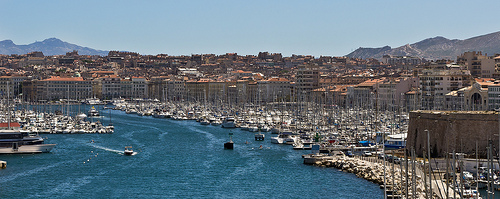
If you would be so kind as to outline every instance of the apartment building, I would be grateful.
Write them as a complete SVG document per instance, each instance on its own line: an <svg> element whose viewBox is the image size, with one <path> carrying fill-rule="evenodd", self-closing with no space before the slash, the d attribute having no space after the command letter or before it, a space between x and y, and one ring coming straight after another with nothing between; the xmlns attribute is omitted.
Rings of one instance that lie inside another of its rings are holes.
<svg viewBox="0 0 500 199"><path fill-rule="evenodd" d="M289 80L285 78L274 77L266 80L258 81L257 82L257 89L259 93L260 96L259 101L264 102L274 102L282 99L289 98L291 93L290 81Z"/></svg>
<svg viewBox="0 0 500 199"><path fill-rule="evenodd" d="M185 85L186 79L183 77L171 77L168 79L164 80L165 88L165 93L166 97L165 97L167 101L183 101L186 94Z"/></svg>
<svg viewBox="0 0 500 199"><path fill-rule="evenodd" d="M309 101L310 92L311 92L315 89L319 88L320 84L319 85L320 76L319 69L318 65L312 64L308 64L310 65L302 65L298 66L296 73L296 77L295 86L297 92L296 93L299 101Z"/></svg>
<svg viewBox="0 0 500 199"><path fill-rule="evenodd" d="M446 105L445 104L446 95L452 91L455 91L461 88L471 85L472 77L468 70L462 70L457 67L453 67L452 65L448 65L443 69L436 68L430 69L426 69L422 70L419 74L421 97L420 101L421 105L420 107L425 110L437 110L444 109Z"/></svg>
<svg viewBox="0 0 500 199"><path fill-rule="evenodd" d="M147 87L148 89L146 78L142 77L132 77L128 78L125 78L121 79L120 84L120 96L124 98L131 98L129 99L137 98L141 99L144 98L148 98L147 94L148 92Z"/></svg>
<svg viewBox="0 0 500 199"><path fill-rule="evenodd" d="M92 97L92 82L88 80L85 80L81 77L65 77L54 76L43 80L37 81L36 90L37 100L44 100L46 101L63 99L80 100Z"/></svg>
<svg viewBox="0 0 500 199"><path fill-rule="evenodd" d="M422 63L422 59L417 57L405 56L398 56L388 55L384 55L382 58L382 63L387 64L394 66L405 65L417 65Z"/></svg>
<svg viewBox="0 0 500 199"><path fill-rule="evenodd" d="M380 110L396 111L406 106L406 102L405 93L409 92L413 88L418 87L418 79L413 77L403 77L401 78L386 79L378 84L378 93L377 97L378 101L377 103Z"/></svg>
<svg viewBox="0 0 500 199"><path fill-rule="evenodd" d="M385 79L381 78L382 79L376 79L368 80L354 86L350 87L347 88L346 99L346 105L350 107L371 108L372 108L376 107L378 98L377 96L378 84L382 83Z"/></svg>
<svg viewBox="0 0 500 199"><path fill-rule="evenodd" d="M470 52L466 52L461 55L457 57L457 64L462 65L466 67L465 69L469 70L472 76L472 77L477 78L477 77L486 78L492 78L494 73L495 73L495 59L492 57L488 57L487 55L483 55L481 51L477 52L476 51L472 51Z"/></svg>
<svg viewBox="0 0 500 199"><path fill-rule="evenodd" d="M13 80L11 76L0 76L0 98L4 98L6 99L8 95L10 99L14 97L14 93L15 87L14 89L14 84Z"/></svg>
<svg viewBox="0 0 500 199"><path fill-rule="evenodd" d="M121 82L121 78L116 75L107 75L109 76L102 77L98 79L101 89L101 95L103 99L108 99L108 100L116 98L120 98L122 90L121 92L122 87Z"/></svg>
<svg viewBox="0 0 500 199"><path fill-rule="evenodd" d="M496 81L494 83L488 86L488 91L487 89L488 95L488 110L500 110L500 82Z"/></svg>

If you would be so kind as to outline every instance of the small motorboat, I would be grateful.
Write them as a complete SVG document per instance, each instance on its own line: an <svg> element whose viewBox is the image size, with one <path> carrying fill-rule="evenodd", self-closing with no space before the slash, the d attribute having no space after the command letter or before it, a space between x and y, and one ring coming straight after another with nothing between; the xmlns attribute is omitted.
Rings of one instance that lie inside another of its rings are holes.
<svg viewBox="0 0 500 199"><path fill-rule="evenodd" d="M124 155L132 155L134 152L132 148L132 146L126 146L124 151Z"/></svg>

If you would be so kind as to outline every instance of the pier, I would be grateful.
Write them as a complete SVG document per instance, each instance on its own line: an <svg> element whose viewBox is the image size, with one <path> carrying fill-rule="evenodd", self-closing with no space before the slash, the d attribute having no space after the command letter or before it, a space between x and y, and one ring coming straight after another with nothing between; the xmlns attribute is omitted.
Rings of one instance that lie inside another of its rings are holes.
<svg viewBox="0 0 500 199"><path fill-rule="evenodd" d="M474 193L469 190L464 191L468 193L459 193L454 190L449 183L447 184L443 173L435 172L431 181L429 182L429 177L423 172L428 172L424 166L423 161L403 161L398 164L385 161L385 172L384 169L384 161L375 157L364 157L360 156L350 157L342 155L335 155L335 156L316 154L303 155L304 160L304 164L326 167L332 167L346 172L355 174L356 176L380 185L382 189L386 188L386 198L417 198L421 199L430 198L464 198L466 194L468 198L475 197ZM431 190L432 188L432 197L426 197Z"/></svg>

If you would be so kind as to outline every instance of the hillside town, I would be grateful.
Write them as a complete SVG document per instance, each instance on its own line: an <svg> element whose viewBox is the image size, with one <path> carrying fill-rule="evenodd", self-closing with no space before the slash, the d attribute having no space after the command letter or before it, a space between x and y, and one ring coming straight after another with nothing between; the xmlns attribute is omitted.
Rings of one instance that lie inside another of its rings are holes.
<svg viewBox="0 0 500 199"><path fill-rule="evenodd" d="M80 101L91 98L110 100L118 98L129 99L155 99L160 101L213 103L218 102L232 104L307 101L343 107L355 107L370 108L377 107L381 110L492 110L500 105L500 85L497 80L500 76L500 58L499 54L492 56L484 55L480 52L465 52L455 60L439 60L433 61L412 57L385 55L382 60L324 56L316 57L309 55L294 55L285 58L279 53L261 52L257 55L242 56L235 53L227 53L222 55L206 54L194 54L189 56L149 55L128 52L110 51L108 56L99 56L79 55L77 51L55 56L44 56L42 52L34 52L23 55L0 55L0 90L3 96L9 91L11 97L27 102L53 102L67 99Z"/></svg>

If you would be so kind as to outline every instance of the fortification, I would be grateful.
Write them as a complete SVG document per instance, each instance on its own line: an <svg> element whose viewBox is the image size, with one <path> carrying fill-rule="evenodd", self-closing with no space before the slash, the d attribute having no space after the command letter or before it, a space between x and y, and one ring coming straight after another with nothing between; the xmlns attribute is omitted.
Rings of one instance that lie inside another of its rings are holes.
<svg viewBox="0 0 500 199"><path fill-rule="evenodd" d="M488 140L491 140L493 144L493 154L498 153L499 115L493 111L420 111L410 111L410 120L408 129L407 144L407 148L410 150L414 148L418 156L422 156L423 152L427 150L427 129L429 132L429 136L431 152L431 157L444 157L446 153L450 153L454 151L458 153L464 153L467 155L474 155L476 150L476 141L478 145L478 152L480 156L485 157Z"/></svg>

